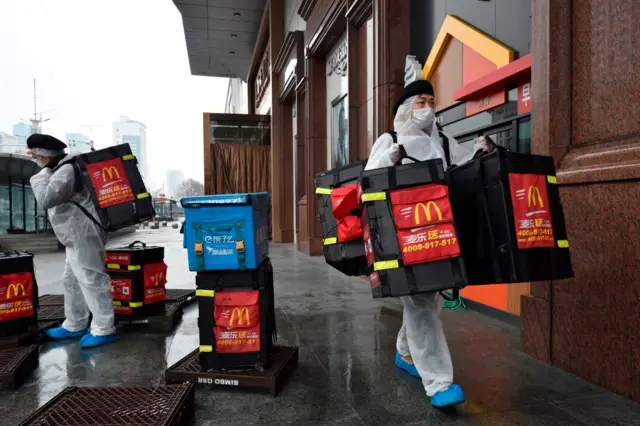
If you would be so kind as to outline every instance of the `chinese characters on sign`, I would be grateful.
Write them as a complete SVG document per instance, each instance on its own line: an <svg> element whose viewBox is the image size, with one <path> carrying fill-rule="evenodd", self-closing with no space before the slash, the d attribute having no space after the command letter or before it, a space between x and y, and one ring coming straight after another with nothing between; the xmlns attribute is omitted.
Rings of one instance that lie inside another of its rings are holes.
<svg viewBox="0 0 640 426"><path fill-rule="evenodd" d="M518 248L523 249L541 247L555 247L555 243L550 213L546 179L546 175L522 174L511 173L509 176L516 234Z"/></svg>
<svg viewBox="0 0 640 426"><path fill-rule="evenodd" d="M114 159L87 165L87 171L99 203L100 208L104 208L125 202L132 201L135 199L127 176L125 172L123 162L119 157Z"/></svg>
<svg viewBox="0 0 640 426"><path fill-rule="evenodd" d="M517 96L518 102L517 109L518 115L529 113L532 111L532 102L531 81L525 83L518 86L517 91Z"/></svg>
<svg viewBox="0 0 640 426"><path fill-rule="evenodd" d="M435 261L459 256L460 252L454 228L452 223L444 223L442 224L407 230L398 230L397 233L404 265L411 265Z"/></svg>

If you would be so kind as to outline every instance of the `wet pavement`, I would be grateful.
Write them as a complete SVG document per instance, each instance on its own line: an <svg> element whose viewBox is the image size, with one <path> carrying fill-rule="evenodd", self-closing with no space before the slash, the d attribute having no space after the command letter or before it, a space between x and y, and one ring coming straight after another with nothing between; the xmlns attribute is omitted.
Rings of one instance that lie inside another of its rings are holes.
<svg viewBox="0 0 640 426"><path fill-rule="evenodd" d="M640 417L640 406L567 373L539 362L521 353L517 328L471 311L444 311L442 316L454 363L456 381L464 387L468 402L454 410L445 412L431 408L419 380L395 369L394 362L396 334L401 324L401 309L398 300L373 300L367 282L360 279L346 277L326 266L321 258L310 258L298 253L289 245L272 245L271 254L274 265L278 332L280 344L300 346L300 363L281 393L275 398L265 394L198 387L196 391L196 425L408 425L638 425ZM164 370L198 346L197 305L186 307L184 318L173 334L126 331L119 342L92 350L80 350L76 343L47 343L40 345L40 367L18 391L0 390L0 425L16 425L67 386L143 386L163 384ZM171 228L143 231L114 240L111 244L122 245L136 239L165 246L169 288L195 288L195 276L188 271L179 233ZM62 294L63 253L36 256L37 276L41 294Z"/></svg>

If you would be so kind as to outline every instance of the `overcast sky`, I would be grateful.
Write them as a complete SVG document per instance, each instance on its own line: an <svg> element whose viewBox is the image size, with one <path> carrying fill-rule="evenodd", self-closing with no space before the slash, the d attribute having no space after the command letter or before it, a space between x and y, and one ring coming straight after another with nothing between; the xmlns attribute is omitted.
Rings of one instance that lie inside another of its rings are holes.
<svg viewBox="0 0 640 426"><path fill-rule="evenodd" d="M202 146L202 112L223 112L228 79L191 76L180 13L171 0L0 0L0 130L12 134L12 125L33 114L33 77L37 79L38 111L51 111L45 115L52 119L43 125L43 131L64 140L66 132L83 133L95 139L97 148L109 146L111 138L111 123L123 115L145 123L148 130L148 162L152 183L161 184L166 180L166 169L183 169L185 176L203 181ZM90 131L81 125L99 125Z"/></svg>

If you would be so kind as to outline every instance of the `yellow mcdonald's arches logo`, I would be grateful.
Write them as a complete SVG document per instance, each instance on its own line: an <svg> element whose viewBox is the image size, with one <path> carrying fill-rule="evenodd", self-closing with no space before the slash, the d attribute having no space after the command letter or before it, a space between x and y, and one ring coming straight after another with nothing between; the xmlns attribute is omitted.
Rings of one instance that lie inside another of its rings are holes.
<svg viewBox="0 0 640 426"><path fill-rule="evenodd" d="M163 272L159 272L152 275L151 279L153 284L156 285L158 285L164 278L164 274Z"/></svg>
<svg viewBox="0 0 640 426"><path fill-rule="evenodd" d="M234 319L237 319L237 324L239 325L243 325L242 315L245 314L245 321L246 325L250 325L250 318L248 308L244 307L245 308L234 308L231 315L229 323L229 327L234 325Z"/></svg>
<svg viewBox="0 0 640 426"><path fill-rule="evenodd" d="M536 199L539 206L540 207L544 207L543 199L542 198L539 189L535 185L531 185L530 187L529 185L528 196L528 205L529 207L534 206L536 206Z"/></svg>
<svg viewBox="0 0 640 426"><path fill-rule="evenodd" d="M119 180L120 176L120 175L118 171L115 166L109 166L111 167L106 167L102 169L102 178L103 182L107 182L107 174L109 178L109 181L113 180L114 176L115 175Z"/></svg>
<svg viewBox="0 0 640 426"><path fill-rule="evenodd" d="M419 225L421 224L420 215L420 207L425 215L428 223L432 220L431 211L432 205L437 215L439 221L443 221L443 217L441 211L437 205L434 201L429 201L426 206L422 203L417 204L414 211L415 221L416 224Z"/></svg>
<svg viewBox="0 0 640 426"><path fill-rule="evenodd" d="M8 286L7 290L7 294L6 299L11 299L12 289L13 291L13 297L18 297L18 295L21 289L21 296L26 296L26 292L23 284L21 283L12 283Z"/></svg>

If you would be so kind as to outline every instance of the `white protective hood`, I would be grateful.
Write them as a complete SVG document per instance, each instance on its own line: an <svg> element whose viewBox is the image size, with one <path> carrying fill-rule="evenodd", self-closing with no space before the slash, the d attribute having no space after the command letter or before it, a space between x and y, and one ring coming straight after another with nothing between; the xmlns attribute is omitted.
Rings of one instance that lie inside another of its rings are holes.
<svg viewBox="0 0 640 426"><path fill-rule="evenodd" d="M410 97L399 107L394 120L394 129L397 134L397 142L405 147L407 155L420 161L441 158L446 168L450 166L447 162L442 139L439 134L435 121L429 134L421 130L412 123L411 105L416 97ZM393 139L390 134L386 133L378 138L372 148L365 170L394 166L390 160L390 149L393 144ZM450 156L453 164L460 165L472 159L476 149L472 151L459 146L456 140L451 136L446 134L449 141ZM417 62L413 56L408 56L405 71L405 87L415 80L422 79L423 75ZM413 163L408 159L403 159L402 164Z"/></svg>

